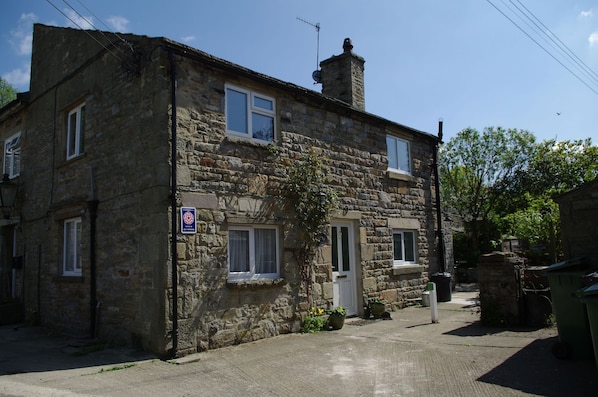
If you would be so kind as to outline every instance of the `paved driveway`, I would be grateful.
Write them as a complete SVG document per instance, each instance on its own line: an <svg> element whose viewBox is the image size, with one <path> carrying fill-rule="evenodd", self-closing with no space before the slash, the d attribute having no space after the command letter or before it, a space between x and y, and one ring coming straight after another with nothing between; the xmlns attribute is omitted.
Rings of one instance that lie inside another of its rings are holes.
<svg viewBox="0 0 598 397"><path fill-rule="evenodd" d="M506 329L484 328L479 325L474 293L455 293L452 302L439 304L439 323L433 325L429 308L413 307L392 313L393 320L376 320L348 319L342 330L309 334L292 334L188 356L174 361L166 362L126 349L104 349L94 352L87 346L56 336L47 335L39 328L0 327L0 375L0 395L19 396L77 396L94 395L119 396L455 396L598 396L598 374L593 362L558 361L549 351L557 336L557 329Z"/></svg>

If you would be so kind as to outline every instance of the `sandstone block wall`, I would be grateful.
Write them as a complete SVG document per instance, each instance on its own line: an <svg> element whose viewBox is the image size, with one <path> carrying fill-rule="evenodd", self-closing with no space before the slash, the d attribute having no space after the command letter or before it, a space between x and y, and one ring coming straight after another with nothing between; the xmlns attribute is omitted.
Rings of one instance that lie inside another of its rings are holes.
<svg viewBox="0 0 598 397"><path fill-rule="evenodd" d="M523 266L523 260L512 253L495 252L480 256L478 263L478 277L480 293L481 317L482 323L493 326L521 325L524 314L522 308Z"/></svg>
<svg viewBox="0 0 598 397"><path fill-rule="evenodd" d="M288 168L311 148L329 161L331 184L341 199L341 207L333 219L351 222L354 232L358 300L365 302L370 296L383 296L394 309L403 307L407 298L419 297L431 272L437 271L432 156L435 138L353 109L340 103L324 100L318 94L228 65L219 66L204 56L175 55L177 79L177 141L171 142L170 59L160 40L127 35L139 51L139 68L135 73L91 41L85 32L37 26L32 66L32 86L23 156L20 250L25 258L27 304L39 309L42 324L82 334L88 333L94 308L90 308L90 223L89 200L98 199L96 270L99 336L113 342L131 344L162 354L172 347L172 318L177 317L180 355L297 331L310 305L331 306L332 298L330 244L320 247L312 280L312 302L308 302L297 263L296 251L299 244L292 214L285 205L284 179ZM228 281L227 248L229 226L241 224L276 225L280 236L280 279L237 283ZM226 135L224 86L229 83L276 98L276 140L268 146ZM83 277L62 277L62 221L79 215L83 222ZM81 100L86 102L85 154L71 161L65 161L65 133L68 110ZM392 266L392 231L397 227L417 230L417 265L397 271ZM386 134L396 135L411 142L412 176L394 175L387 171ZM171 210L178 211L181 205L197 208L197 234L171 236ZM177 208L170 209L171 161L177 161ZM178 313L173 313L172 277L177 277ZM172 275L172 239L176 240L177 273ZM176 159L169 158L173 143L178 151Z"/></svg>

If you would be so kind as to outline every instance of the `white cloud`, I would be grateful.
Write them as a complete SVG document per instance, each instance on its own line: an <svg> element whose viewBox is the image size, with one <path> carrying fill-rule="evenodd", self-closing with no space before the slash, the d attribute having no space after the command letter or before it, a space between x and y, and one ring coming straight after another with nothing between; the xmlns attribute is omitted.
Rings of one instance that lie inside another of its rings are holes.
<svg viewBox="0 0 598 397"><path fill-rule="evenodd" d="M181 38L181 41L184 43L188 43L192 42L197 38L193 35L188 35L190 36L185 36Z"/></svg>
<svg viewBox="0 0 598 397"><path fill-rule="evenodd" d="M2 75L2 78L7 81L11 85L19 90L28 90L30 78L30 63L25 63L22 68L15 69L9 72Z"/></svg>
<svg viewBox="0 0 598 397"><path fill-rule="evenodd" d="M127 31L128 29L129 20L121 16L112 16L107 19L109 25L111 25L114 30L121 33Z"/></svg>
<svg viewBox="0 0 598 397"><path fill-rule="evenodd" d="M63 13L65 14L67 19L66 24L69 28L70 27L78 29L91 30L97 29L92 25L94 24L93 17L89 16L82 16L77 13L71 9L63 9Z"/></svg>
<svg viewBox="0 0 598 397"><path fill-rule="evenodd" d="M32 13L27 14L21 14L17 28L11 31L10 34L9 42L18 55L27 55L31 54L32 44L32 37L33 31L32 27L33 23L37 21L37 16Z"/></svg>
<svg viewBox="0 0 598 397"><path fill-rule="evenodd" d="M588 38L588 41L591 47L598 45L598 31L594 31Z"/></svg>
<svg viewBox="0 0 598 397"><path fill-rule="evenodd" d="M590 9L591 10L583 11L580 13L580 17L587 17L589 18L593 16L593 11Z"/></svg>

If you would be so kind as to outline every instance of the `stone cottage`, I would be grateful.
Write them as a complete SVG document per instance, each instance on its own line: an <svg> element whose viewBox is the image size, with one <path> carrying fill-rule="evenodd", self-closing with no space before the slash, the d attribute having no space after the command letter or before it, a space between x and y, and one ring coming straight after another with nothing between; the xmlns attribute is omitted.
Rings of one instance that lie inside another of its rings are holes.
<svg viewBox="0 0 598 397"><path fill-rule="evenodd" d="M365 112L364 59L355 54L348 39L341 54L321 62L322 94L269 77L167 39L34 25L30 91L17 122L13 107L0 110L0 138L4 140L4 170L19 187L16 203L0 232L10 238L10 256L22 258L22 266L14 273L16 294L42 325L73 334L90 334L104 340L136 346L165 356L180 355L297 331L311 305L326 308L343 304L351 315L361 315L368 297L383 296L389 310L403 308L408 299L420 297L430 274L439 270L434 181L434 155L439 138ZM292 213L285 204L285 177L309 150L326 160L330 170L329 181L341 200L316 255L309 294L304 286L296 253L299 243ZM18 144L19 173L9 167Z"/></svg>

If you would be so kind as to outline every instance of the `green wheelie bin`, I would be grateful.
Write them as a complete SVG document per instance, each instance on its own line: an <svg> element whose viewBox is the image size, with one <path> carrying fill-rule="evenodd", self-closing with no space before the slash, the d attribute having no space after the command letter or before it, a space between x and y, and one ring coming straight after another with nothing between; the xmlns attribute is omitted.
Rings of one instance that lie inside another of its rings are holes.
<svg viewBox="0 0 598 397"><path fill-rule="evenodd" d="M582 277L588 272L589 264L584 258L576 258L553 264L546 269L551 291L553 313L556 318L559 340L553 347L552 351L555 356L560 359L588 360L593 358L593 351L589 323L585 305L575 293L584 287Z"/></svg>
<svg viewBox="0 0 598 397"><path fill-rule="evenodd" d="M592 340L594 355L596 363L596 367L598 370L598 284L595 284L581 290L577 294L583 303L585 303L589 322Z"/></svg>

